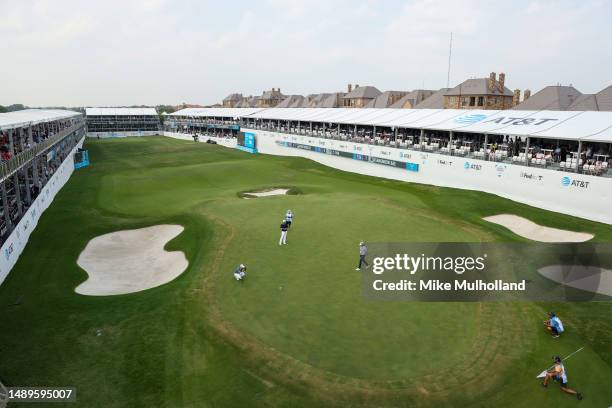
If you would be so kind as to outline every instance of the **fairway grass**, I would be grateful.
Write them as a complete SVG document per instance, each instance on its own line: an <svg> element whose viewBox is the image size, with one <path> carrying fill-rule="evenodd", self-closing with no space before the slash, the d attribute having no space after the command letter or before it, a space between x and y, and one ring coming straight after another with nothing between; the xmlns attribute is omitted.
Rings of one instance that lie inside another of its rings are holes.
<svg viewBox="0 0 612 408"><path fill-rule="evenodd" d="M77 386L79 407L183 406L437 406L454 407L575 406L579 402L560 392L556 383L542 390L535 376L551 364L551 355L566 355L584 345L585 349L566 363L570 385L585 393L584 407L612 405L612 308L610 303L539 304L527 302L473 303L367 302L361 296L361 272L355 271L359 242L473 242L496 241L529 242L501 226L485 222L482 217L514 213L546 227L592 233L596 242L611 242L612 227L541 210L484 193L403 183L337 171L304 159L255 155L212 145L156 137L87 141L92 166L76 172L44 215L18 263L0 288L0 350L3 355L0 378L5 385ZM167 251L184 251L189 268L172 282L138 293L106 297L86 297L73 292L88 276L75 262L89 240L105 233L162 224L181 224L186 230L166 245ZM560 339L552 339L541 327L547 310L557 311L568 329ZM294 188L297 194L243 200L240 194L274 187ZM278 246L279 224L288 208L295 214L286 246ZM240 262L248 265L248 279L240 284L231 275Z"/></svg>

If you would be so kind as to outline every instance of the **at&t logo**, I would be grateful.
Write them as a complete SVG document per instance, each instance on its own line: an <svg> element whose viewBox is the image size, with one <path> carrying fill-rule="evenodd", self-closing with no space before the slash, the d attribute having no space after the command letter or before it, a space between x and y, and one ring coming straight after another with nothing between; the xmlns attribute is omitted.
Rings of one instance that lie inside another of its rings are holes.
<svg viewBox="0 0 612 408"><path fill-rule="evenodd" d="M581 188L585 189L589 187L590 182L578 179L573 179L567 176L563 176L565 177L562 177L561 182L562 186L567 187Z"/></svg>

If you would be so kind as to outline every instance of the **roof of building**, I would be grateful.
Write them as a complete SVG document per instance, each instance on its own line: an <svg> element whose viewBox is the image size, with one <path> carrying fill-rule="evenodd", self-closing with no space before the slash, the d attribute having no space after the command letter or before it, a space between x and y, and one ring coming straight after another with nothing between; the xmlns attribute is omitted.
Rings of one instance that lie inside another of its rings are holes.
<svg viewBox="0 0 612 408"><path fill-rule="evenodd" d="M563 86L558 85L554 86L548 86L534 94L513 108L516 110L566 110L582 95L578 90L571 86Z"/></svg>
<svg viewBox="0 0 612 408"><path fill-rule="evenodd" d="M222 100L225 102L226 101L237 101L242 100L243 97L241 93L232 93Z"/></svg>
<svg viewBox="0 0 612 408"><path fill-rule="evenodd" d="M568 109L568 110L581 111L612 111L612 85L595 94L584 94L578 97Z"/></svg>
<svg viewBox="0 0 612 408"><path fill-rule="evenodd" d="M274 90L264 91L260 99L283 99L286 97L280 91L273 89Z"/></svg>
<svg viewBox="0 0 612 408"><path fill-rule="evenodd" d="M247 116L263 110L262 108L220 108L188 108L177 111L170 114L167 116L206 117L218 117L237 118Z"/></svg>
<svg viewBox="0 0 612 408"><path fill-rule="evenodd" d="M489 89L489 78L474 78L472 79L468 79L450 90L443 95L447 96L468 95L502 95L497 86L492 90ZM504 86L504 90L503 95L510 96L514 95L510 89Z"/></svg>
<svg viewBox="0 0 612 408"><path fill-rule="evenodd" d="M414 108L417 109L444 109L444 96L447 92L451 90L451 88L441 88L440 90L435 92L425 99L417 104Z"/></svg>
<svg viewBox="0 0 612 408"><path fill-rule="evenodd" d="M292 95L288 96L279 103L276 107L280 108L284 108L299 107L304 99L305 98L301 95Z"/></svg>
<svg viewBox="0 0 612 408"><path fill-rule="evenodd" d="M256 107L259 97L249 96L247 97L243 97L238 104L234 107L239 108L252 108Z"/></svg>
<svg viewBox="0 0 612 408"><path fill-rule="evenodd" d="M365 108L385 108L390 107L391 103L390 103L392 96L399 95L403 95L407 93L406 91L385 91L380 94L373 99L365 105Z"/></svg>
<svg viewBox="0 0 612 408"><path fill-rule="evenodd" d="M86 108L86 115L89 116L154 116L158 116L157 111L153 108L100 108L94 107L92 108Z"/></svg>
<svg viewBox="0 0 612 408"><path fill-rule="evenodd" d="M346 94L343 98L348 99L372 99L377 97L382 92L375 87L371 86L359 86L354 89L350 92Z"/></svg>
<svg viewBox="0 0 612 408"><path fill-rule="evenodd" d="M416 105L435 93L437 91L431 90L424 90L420 89L418 90L414 90L410 92L405 95L400 99L391 105L390 108L402 108L407 104L405 103L410 103L411 108L416 106Z"/></svg>
<svg viewBox="0 0 612 408"><path fill-rule="evenodd" d="M57 120L79 116L83 115L78 112L67 110L45 109L26 109L18 111L4 113L0 113L0 129L9 129L37 124Z"/></svg>

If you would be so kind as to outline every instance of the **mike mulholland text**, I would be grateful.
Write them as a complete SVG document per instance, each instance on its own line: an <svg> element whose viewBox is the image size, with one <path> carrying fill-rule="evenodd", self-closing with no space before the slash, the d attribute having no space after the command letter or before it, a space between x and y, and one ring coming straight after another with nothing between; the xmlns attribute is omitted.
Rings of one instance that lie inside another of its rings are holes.
<svg viewBox="0 0 612 408"><path fill-rule="evenodd" d="M500 280L495 280L491 282L487 282L480 280L473 281L461 280L456 280L452 283L438 280L425 280L413 281L404 279L396 282L385 282L382 280L373 280L373 289L377 291L525 291L526 287L526 281L514 282L507 282Z"/></svg>

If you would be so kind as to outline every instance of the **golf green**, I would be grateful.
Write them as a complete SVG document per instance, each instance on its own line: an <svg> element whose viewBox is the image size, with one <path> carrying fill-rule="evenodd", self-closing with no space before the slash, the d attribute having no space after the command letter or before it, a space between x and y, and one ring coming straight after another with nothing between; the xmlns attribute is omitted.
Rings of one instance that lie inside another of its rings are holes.
<svg viewBox="0 0 612 408"><path fill-rule="evenodd" d="M539 304L527 302L445 303L367 301L362 297L360 272L355 271L358 241L419 242L526 241L502 227L483 221L482 217L504 213L517 214L545 226L594 233L596 242L612 242L612 227L541 210L484 193L403 183L337 171L304 159L249 154L217 146L158 137L87 141L92 166L75 173L42 218L20 260L0 288L0 381L9 386L76 386L79 407L168 406L384 406L507 407L552 404L556 406L612 406L612 302ZM186 229L165 248L184 251L189 261L188 270L172 282L143 292L107 297L88 297L73 292L88 276L75 262L89 240L104 233L159 224L180 224ZM566 362L570 386L584 393L583 402L560 392L556 383L543 390L535 376L551 364L551 355L566 355L581 347L585 349ZM554 340L541 328L548 309L558 311L568 331ZM244 199L239 193L276 187L292 188L292 195ZM288 208L295 215L286 246L278 246L279 224ZM248 278L239 284L231 274L239 263L248 265Z"/></svg>

